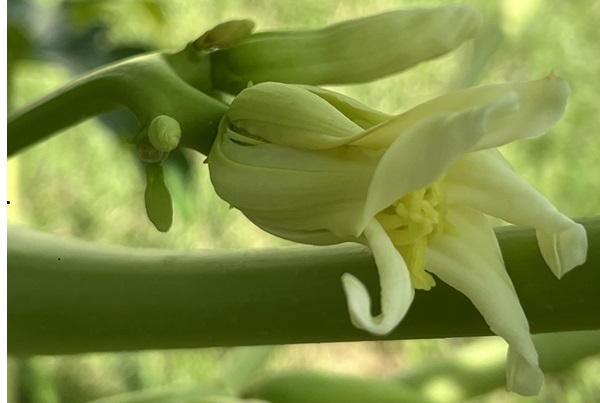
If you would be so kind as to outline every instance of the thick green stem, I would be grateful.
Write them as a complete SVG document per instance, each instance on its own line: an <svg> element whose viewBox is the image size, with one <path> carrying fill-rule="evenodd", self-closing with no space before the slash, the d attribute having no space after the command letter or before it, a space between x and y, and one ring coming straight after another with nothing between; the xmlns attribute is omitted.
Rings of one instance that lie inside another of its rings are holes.
<svg viewBox="0 0 600 403"><path fill-rule="evenodd" d="M195 149L206 155L208 154L217 131L218 124L228 106L201 92L210 88L210 74L207 59L196 55L191 55L189 48L184 51L168 55L158 53L137 57L93 72L77 80L29 106L9 116L7 128L7 151L10 156L25 148L38 142L58 131L98 114L104 113L119 107L125 107L132 111L142 127L147 126L156 116L167 115L178 121L182 130L181 145Z"/></svg>
<svg viewBox="0 0 600 403"><path fill-rule="evenodd" d="M353 327L350 322L340 280L342 273L350 272L367 284L373 296L378 290L377 270L368 248L352 245L329 247L302 247L272 250L171 252L105 246L19 229L10 229L8 243L8 352L17 355L74 353L83 352L336 341L373 340L378 338ZM596 329L600 328L600 295L597 290L600 282L600 217L585 221L590 244L587 262L559 281L553 276L540 255L532 228L511 227L497 232L507 267L534 333ZM480 314L462 294L441 282L430 291L419 291L408 315L398 328L385 338L400 339L487 335L492 334Z"/></svg>

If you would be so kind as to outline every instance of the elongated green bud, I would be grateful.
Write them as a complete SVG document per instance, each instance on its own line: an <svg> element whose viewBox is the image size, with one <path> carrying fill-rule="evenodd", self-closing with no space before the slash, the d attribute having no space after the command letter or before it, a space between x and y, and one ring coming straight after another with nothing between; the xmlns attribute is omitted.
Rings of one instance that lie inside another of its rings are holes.
<svg viewBox="0 0 600 403"><path fill-rule="evenodd" d="M159 231L166 232L171 228L173 217L173 208L170 194L165 182L164 174L162 166L158 164L147 164L146 168L147 184L145 194L145 203L147 215L150 220Z"/></svg>
<svg viewBox="0 0 600 403"><path fill-rule="evenodd" d="M444 54L473 37L480 24L481 16L474 8L459 6L451 6L431 9L400 10L340 23L320 30L285 32L270 32L254 34L232 47L212 53L213 67L213 79L215 87L226 92L237 93L244 89L250 81L254 83L270 81L316 85L367 82L396 73L421 62Z"/></svg>

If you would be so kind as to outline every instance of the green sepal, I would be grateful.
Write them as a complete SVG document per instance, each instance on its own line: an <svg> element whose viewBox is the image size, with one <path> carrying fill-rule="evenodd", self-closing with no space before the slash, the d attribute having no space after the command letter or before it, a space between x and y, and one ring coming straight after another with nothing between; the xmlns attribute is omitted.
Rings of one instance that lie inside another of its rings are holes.
<svg viewBox="0 0 600 403"><path fill-rule="evenodd" d="M147 164L145 167L147 183L145 193L145 203L147 215L149 219L160 232L167 232L172 225L173 217L173 207L171 197L165 181L163 167L159 164Z"/></svg>

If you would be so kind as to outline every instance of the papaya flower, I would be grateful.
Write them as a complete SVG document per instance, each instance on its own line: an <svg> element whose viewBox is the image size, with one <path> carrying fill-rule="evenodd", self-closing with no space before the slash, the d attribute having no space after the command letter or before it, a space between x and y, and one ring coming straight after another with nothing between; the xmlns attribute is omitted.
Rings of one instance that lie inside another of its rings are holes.
<svg viewBox="0 0 600 403"><path fill-rule="evenodd" d="M492 331L508 341L507 389L526 395L538 394L543 378L527 321L505 267L495 234L485 215L497 217L516 224L535 227L540 250L550 269L558 278L586 260L587 246L585 229L555 209L553 205L517 175L496 148L515 140L540 136L558 121L565 109L569 87L554 74L537 81L490 85L446 94L396 116L381 113L340 94L316 87L266 82L241 91L220 124L219 133L209 157L210 176L217 194L265 231L286 239L307 244L326 245L350 241L365 244L372 250L380 278L381 314L371 316L371 299L363 283L347 272L341 279L353 325L379 336L389 333L401 322L412 302L415 289L427 290L436 285L434 275L466 295L481 313Z"/></svg>

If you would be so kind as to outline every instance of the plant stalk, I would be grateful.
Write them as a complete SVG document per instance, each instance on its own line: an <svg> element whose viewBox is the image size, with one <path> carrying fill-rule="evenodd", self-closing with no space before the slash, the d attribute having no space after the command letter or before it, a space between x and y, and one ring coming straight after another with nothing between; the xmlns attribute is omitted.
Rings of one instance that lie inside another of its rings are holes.
<svg viewBox="0 0 600 403"><path fill-rule="evenodd" d="M418 291L406 319L388 336L379 338L357 329L350 322L340 280L342 273L352 273L364 282L373 296L378 292L377 270L368 248L349 244L330 247L293 247L282 249L243 251L162 251L101 245L12 227L8 233L8 352L15 355L68 354L85 352L346 341L492 335L482 317L466 297L440 281L431 291ZM501 228L497 232L507 268L534 333L600 329L600 294L597 290L600 279L600 217L582 221L588 231L589 249L587 262L559 280L552 275L539 253L533 229L518 227Z"/></svg>

